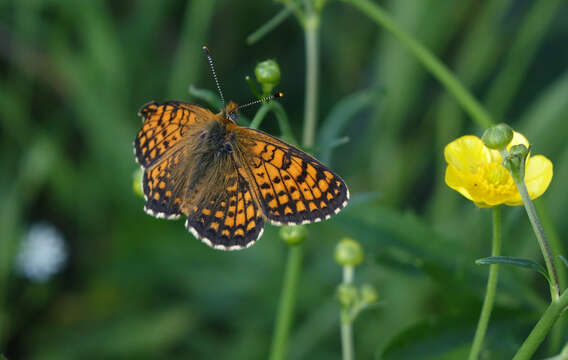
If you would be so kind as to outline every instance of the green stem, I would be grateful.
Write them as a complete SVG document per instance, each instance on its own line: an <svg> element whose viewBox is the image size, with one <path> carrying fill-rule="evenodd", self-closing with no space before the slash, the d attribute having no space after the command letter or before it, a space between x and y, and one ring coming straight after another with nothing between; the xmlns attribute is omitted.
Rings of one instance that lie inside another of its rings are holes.
<svg viewBox="0 0 568 360"><path fill-rule="evenodd" d="M553 254L564 254L564 247L557 230L546 208L540 199L535 199L533 202L539 216L540 220L548 239ZM560 318L554 327L551 331L550 338L548 342L548 352L551 354L558 352L562 344L566 326L566 318ZM560 289L566 289L566 280L567 276L566 271L566 266L558 256L555 256L555 267L557 271Z"/></svg>
<svg viewBox="0 0 568 360"><path fill-rule="evenodd" d="M536 351L552 327L563 311L565 311L568 305L568 291L565 291L560 297L553 299L551 303L518 351L512 360L526 360L531 359L532 356Z"/></svg>
<svg viewBox="0 0 568 360"><path fill-rule="evenodd" d="M342 354L342 360L354 360L353 334L352 324L353 318L351 312L350 313L351 307L343 307L340 311L340 330L341 334ZM354 266L343 266L343 284L349 285L353 283L354 273Z"/></svg>
<svg viewBox="0 0 568 360"><path fill-rule="evenodd" d="M481 105L437 57L433 55L430 51L414 39L399 27L381 7L369 0L343 0L352 4L377 23L382 26L396 38L439 80L461 105L464 109L479 126L486 128L492 125L492 120L490 115Z"/></svg>
<svg viewBox="0 0 568 360"><path fill-rule="evenodd" d="M284 360L291 326L294 309L297 287L300 275L303 252L302 243L294 246L289 246L289 250L286 268L276 321L274 329L272 345L269 360Z"/></svg>
<svg viewBox="0 0 568 360"><path fill-rule="evenodd" d="M554 263L554 259L549 246L547 239L533 203L529 195L525 184L523 180L513 176L518 189L531 224L538 241L542 253L544 258L550 279L551 284L550 285L551 296L553 300L557 300L560 294L560 289L557 272ZM524 165L521 170L524 171Z"/></svg>
<svg viewBox="0 0 568 360"><path fill-rule="evenodd" d="M253 33L247 37L246 42L248 45L252 45L261 39L277 27L289 16L293 13L292 7L287 6L283 9L271 19Z"/></svg>
<svg viewBox="0 0 568 360"><path fill-rule="evenodd" d="M312 147L314 144L317 121L318 93L318 88L319 42L319 14L312 9L311 1L306 1L306 9L304 29L305 37L306 64L305 105L304 118L303 139L302 143L304 147Z"/></svg>
<svg viewBox="0 0 568 360"><path fill-rule="evenodd" d="M497 284L499 265L493 263L490 267L486 293L480 316L469 356L469 360L478 360L479 355L485 334L487 329L494 302ZM502 234L501 207L496 205L493 209L493 223L492 256L499 256L500 254Z"/></svg>
<svg viewBox="0 0 568 360"><path fill-rule="evenodd" d="M256 113L249 126L249 128L256 129L258 129L261 123L265 117L267 113L271 110L271 107L269 103L265 104L262 104L261 106Z"/></svg>
<svg viewBox="0 0 568 360"><path fill-rule="evenodd" d="M304 27L306 45L306 86L303 141L302 146L311 147L314 141L317 116L318 78L318 68L319 62L318 47L319 37L318 33L319 23L319 15L314 11L311 1L307 0L305 4L305 20L303 16L297 16ZM290 246L280 304L277 316L269 360L284 360L294 308L296 291L301 269L301 261L303 249L302 244ZM292 135L286 119L286 126L279 120L283 133L288 131ZM279 112L276 108L275 113L278 118ZM289 4L286 0L284 3Z"/></svg>
<svg viewBox="0 0 568 360"><path fill-rule="evenodd" d="M280 103L273 101L262 105L257 112L254 117L249 127L254 129L258 129L261 123L266 116L269 111L272 111L275 115L277 119L282 136L286 140L296 145L297 143L290 126L288 120L286 113L284 109Z"/></svg>

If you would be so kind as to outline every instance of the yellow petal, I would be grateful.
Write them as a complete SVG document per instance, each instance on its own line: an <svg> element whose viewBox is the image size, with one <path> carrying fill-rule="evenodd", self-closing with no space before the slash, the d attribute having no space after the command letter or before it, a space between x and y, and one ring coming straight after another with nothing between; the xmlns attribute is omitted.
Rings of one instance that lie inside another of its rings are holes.
<svg viewBox="0 0 568 360"><path fill-rule="evenodd" d="M541 155L537 155L529 158L527 161L525 173L525 183L531 199L535 199L541 196L547 189L553 176L553 166L550 160ZM522 204L522 200L518 192L505 203L508 205L514 206Z"/></svg>
<svg viewBox="0 0 568 360"><path fill-rule="evenodd" d="M515 131L513 133L513 138L507 147L507 150L511 150L509 149L514 145L524 144L528 149L530 145L527 139L522 134Z"/></svg>
<svg viewBox="0 0 568 360"><path fill-rule="evenodd" d="M466 187L465 187L467 183L464 178L463 174L457 170L455 166L451 164L449 164L446 169L445 177L445 181L448 186L456 191L460 193L469 200L473 200L473 199Z"/></svg>
<svg viewBox="0 0 568 360"><path fill-rule="evenodd" d="M446 146L444 150L444 155L447 163L454 166L458 172L475 172L478 167L481 166L490 161L490 155L487 148L484 145L482 141L477 136L467 135L459 138L453 141Z"/></svg>

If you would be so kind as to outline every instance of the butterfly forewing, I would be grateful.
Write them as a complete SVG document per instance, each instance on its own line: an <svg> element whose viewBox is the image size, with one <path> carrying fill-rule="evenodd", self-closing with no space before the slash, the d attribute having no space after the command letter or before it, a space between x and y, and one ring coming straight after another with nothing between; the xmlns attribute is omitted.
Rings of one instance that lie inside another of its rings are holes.
<svg viewBox="0 0 568 360"><path fill-rule="evenodd" d="M339 212L347 203L349 196L347 188L342 179L317 160L306 153L276 138L257 130L246 128L240 128L238 132L245 155L245 159L250 180L266 218L276 225L287 224L300 224L320 221L326 219Z"/></svg>
<svg viewBox="0 0 568 360"><path fill-rule="evenodd" d="M134 143L134 149L137 160L144 169L143 180L143 190L146 200L145 211L154 217L175 219L182 215L188 213L183 211L182 206L185 202L188 195L187 189L188 179L186 170L193 168L189 165L195 162L191 149L187 149L187 143L195 143L196 133L205 132L208 124L212 121L212 113L204 108L184 103L171 101L163 104L150 103L144 106L138 113L144 118L142 128L138 133Z"/></svg>
<svg viewBox="0 0 568 360"><path fill-rule="evenodd" d="M135 154L138 162L142 167L147 168L151 166L160 160L171 149L175 148L183 138L187 129L199 123L203 123L213 116L211 112L201 107L179 102L172 101L162 104L158 104L154 102L149 103L140 109L139 115L143 117L143 124L142 128L138 133L134 143Z"/></svg>

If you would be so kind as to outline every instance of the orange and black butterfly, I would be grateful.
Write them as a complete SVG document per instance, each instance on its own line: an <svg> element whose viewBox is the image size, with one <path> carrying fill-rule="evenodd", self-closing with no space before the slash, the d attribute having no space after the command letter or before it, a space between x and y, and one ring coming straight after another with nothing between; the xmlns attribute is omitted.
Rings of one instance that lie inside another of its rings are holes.
<svg viewBox="0 0 568 360"><path fill-rule="evenodd" d="M143 125L134 142L134 151L138 162L144 170L143 187L146 203L144 208L147 213L158 218L176 219L182 216L187 216L186 227L194 236L213 248L225 250L234 250L249 247L262 235L265 221L278 225L295 225L321 221L338 213L348 202L349 192L342 179L313 157L289 144L261 131L237 125L239 107L231 101L221 112L216 114L203 107L179 101L169 101L162 104L151 102L138 111L143 118ZM213 69L212 62L206 46L203 48Z"/></svg>

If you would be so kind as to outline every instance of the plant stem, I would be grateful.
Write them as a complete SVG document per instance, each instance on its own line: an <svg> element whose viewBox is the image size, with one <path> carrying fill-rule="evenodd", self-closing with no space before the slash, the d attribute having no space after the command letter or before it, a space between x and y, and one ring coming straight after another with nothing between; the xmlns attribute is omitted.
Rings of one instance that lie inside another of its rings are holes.
<svg viewBox="0 0 568 360"><path fill-rule="evenodd" d="M479 126L486 128L492 125L492 120L490 115L482 106L448 69L441 61L426 48L401 29L380 6L369 0L343 0L352 4L377 23L382 26L396 38L430 71L435 78L442 83L461 105L464 109Z"/></svg>
<svg viewBox="0 0 568 360"><path fill-rule="evenodd" d="M246 38L246 44L250 45L254 44L276 28L277 27L293 13L293 9L289 6L285 6L282 10L266 23Z"/></svg>
<svg viewBox="0 0 568 360"><path fill-rule="evenodd" d="M352 323L353 317L352 319L351 308L342 308L340 311L340 325L342 349L342 360L353 360L354 358L353 336ZM343 266L343 284L352 284L354 276L354 266Z"/></svg>
<svg viewBox="0 0 568 360"><path fill-rule="evenodd" d="M285 356L295 303L297 285L300 277L301 265L303 254L303 248L302 243L294 246L289 246L289 250L282 290L273 336L269 360L283 360Z"/></svg>
<svg viewBox="0 0 568 360"><path fill-rule="evenodd" d="M291 128L289 124L287 116L281 104L275 101L270 102L262 105L257 112L254 117L249 127L254 129L258 129L258 128L268 112L271 111L275 114L282 136L285 140L290 142L295 145L297 145L297 142L294 136Z"/></svg>
<svg viewBox="0 0 568 360"><path fill-rule="evenodd" d="M492 310L496 291L498 276L499 265L497 264L490 265L487 287L484 301L477 328L475 333L472 347L469 356L469 360L478 360L479 354L487 328ZM502 228L501 213L501 207L496 205L493 209L493 223L492 256L499 256L500 254L502 233L501 228Z"/></svg>
<svg viewBox="0 0 568 360"><path fill-rule="evenodd" d="M249 128L256 129L258 129L261 123L265 117L267 113L271 110L271 108L269 104L262 104L256 113L249 126Z"/></svg>
<svg viewBox="0 0 568 360"><path fill-rule="evenodd" d="M518 180L514 175L513 177L517 187L521 196L525 208L534 232L536 236L542 253L544 258L550 279L551 284L550 285L551 296L553 301L558 299L560 292L558 277L554 263L554 259L549 246L547 239L533 203L529 195L525 184L523 180ZM521 170L524 171L524 165Z"/></svg>
<svg viewBox="0 0 568 360"><path fill-rule="evenodd" d="M302 146L307 147L312 147L314 142L317 117L318 75L319 55L318 51L319 41L319 15L314 11L312 1L308 0L305 4L305 20L303 15L297 15L304 28L306 47L306 86L304 120L304 128ZM274 331L270 360L284 360L294 308L296 291L301 269L301 260L303 252L302 243L289 247L288 259L281 298ZM280 121L281 131L292 133L288 125L284 128ZM278 109L274 112L278 116Z"/></svg>
<svg viewBox="0 0 568 360"><path fill-rule="evenodd" d="M568 305L568 291L565 291L561 296L554 299L552 301L545 312L522 345L512 360L526 360L530 359L544 339L558 318Z"/></svg>
<svg viewBox="0 0 568 360"><path fill-rule="evenodd" d="M302 143L304 147L312 147L314 144L317 121L318 93L318 82L319 78L318 74L319 56L319 14L314 10L310 0L306 1L306 8L304 28L305 40L306 62L305 105L304 118L303 139Z"/></svg>

